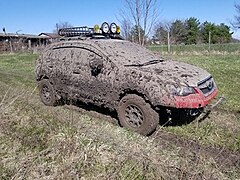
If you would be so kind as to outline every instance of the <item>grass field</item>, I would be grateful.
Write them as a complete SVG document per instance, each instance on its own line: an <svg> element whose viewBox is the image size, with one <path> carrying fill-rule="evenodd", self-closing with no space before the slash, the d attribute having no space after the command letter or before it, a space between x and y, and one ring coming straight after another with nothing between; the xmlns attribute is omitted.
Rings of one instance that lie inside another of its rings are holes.
<svg viewBox="0 0 240 180"><path fill-rule="evenodd" d="M101 114L74 107L47 107L42 104L39 99L34 78L34 68L37 55L27 54L15 54L11 55L0 55L0 179L76 179L80 178L89 179L214 179L236 179L240 177L240 89L240 61L239 56L233 54L204 56L196 55L181 55L169 57L193 64L208 70L214 77L219 88L219 95L224 94L226 102L210 114L208 118L201 122L195 121L187 125L161 127L150 137L143 137L120 127L116 124L116 120Z"/></svg>
<svg viewBox="0 0 240 180"><path fill-rule="evenodd" d="M227 54L225 53L238 54L239 56L240 50L240 43L229 43L227 44L211 44L209 50L209 45L207 44L186 45L171 45L171 46L170 50L172 54L190 54L188 55L195 54ZM154 51L160 52L160 53L164 54L168 52L168 48L167 45L152 45L148 46L148 48Z"/></svg>

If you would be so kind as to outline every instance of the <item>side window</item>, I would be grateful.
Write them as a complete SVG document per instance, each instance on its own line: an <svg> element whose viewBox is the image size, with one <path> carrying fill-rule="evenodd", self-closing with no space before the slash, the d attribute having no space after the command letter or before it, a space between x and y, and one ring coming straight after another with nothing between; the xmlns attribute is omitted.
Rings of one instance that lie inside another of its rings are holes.
<svg viewBox="0 0 240 180"><path fill-rule="evenodd" d="M84 71L84 73L92 73L92 70L95 63L96 65L96 61L98 61L102 59L101 56L100 56L94 52L90 50L82 48L74 48L74 53L72 58L73 60L73 73L75 74L79 74Z"/></svg>

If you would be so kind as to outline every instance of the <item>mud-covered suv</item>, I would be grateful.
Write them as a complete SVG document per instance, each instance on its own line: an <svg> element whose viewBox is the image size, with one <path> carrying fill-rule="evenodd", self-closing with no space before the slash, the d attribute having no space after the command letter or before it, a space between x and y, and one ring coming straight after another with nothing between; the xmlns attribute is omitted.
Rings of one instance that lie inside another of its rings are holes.
<svg viewBox="0 0 240 180"><path fill-rule="evenodd" d="M120 125L144 135L149 134L155 130L161 120L161 109L178 109L187 110L190 115L194 116L210 103L209 102L217 95L217 88L211 74L200 68L184 63L171 60L164 60L150 51L136 44L122 39L119 33L119 27L114 23L110 26L105 22L100 29L97 25L93 28L82 27L76 28L60 29L59 34L63 36L58 42L48 45L42 53L37 61L36 70L36 78L38 85L42 102L46 105L53 106L71 100L77 100L94 105L107 108L113 111L117 112Z"/></svg>

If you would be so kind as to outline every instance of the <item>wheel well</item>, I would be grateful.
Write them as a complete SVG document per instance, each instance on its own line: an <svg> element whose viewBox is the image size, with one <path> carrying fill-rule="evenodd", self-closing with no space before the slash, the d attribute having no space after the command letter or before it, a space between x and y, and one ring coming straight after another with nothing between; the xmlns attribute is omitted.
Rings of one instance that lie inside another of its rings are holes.
<svg viewBox="0 0 240 180"><path fill-rule="evenodd" d="M133 94L137 95L141 97L148 103L149 103L152 108L155 109L153 105L147 96L142 93L141 93L136 90L127 89L125 90L120 94L119 99L120 100L125 96L129 94Z"/></svg>

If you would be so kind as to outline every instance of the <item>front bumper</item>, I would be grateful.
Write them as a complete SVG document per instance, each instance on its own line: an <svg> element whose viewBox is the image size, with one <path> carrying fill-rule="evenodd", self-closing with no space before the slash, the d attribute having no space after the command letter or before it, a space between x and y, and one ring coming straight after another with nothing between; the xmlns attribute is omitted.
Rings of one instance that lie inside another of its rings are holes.
<svg viewBox="0 0 240 180"><path fill-rule="evenodd" d="M195 94L191 94L187 96L174 96L175 100L175 107L178 108L188 108L193 109L198 108L202 108L208 105L212 99L213 100L215 98L218 92L217 87L210 95L205 97L199 89L196 89L196 93Z"/></svg>

